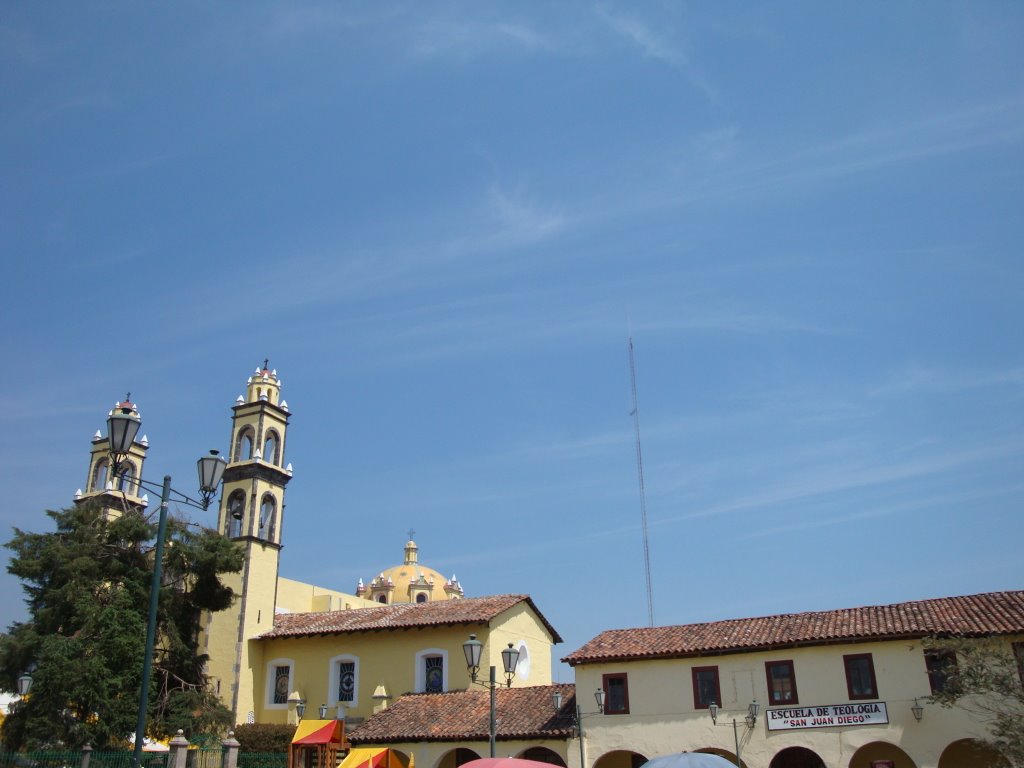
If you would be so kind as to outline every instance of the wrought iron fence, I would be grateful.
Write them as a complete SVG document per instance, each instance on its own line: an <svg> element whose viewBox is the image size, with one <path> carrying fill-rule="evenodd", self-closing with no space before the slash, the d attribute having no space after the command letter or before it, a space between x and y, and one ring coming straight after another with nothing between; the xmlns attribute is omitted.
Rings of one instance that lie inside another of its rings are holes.
<svg viewBox="0 0 1024 768"><path fill-rule="evenodd" d="M133 753L129 751L97 751L65 750L58 751L16 752L0 751L0 768L83 768L88 753L88 768L131 768ZM238 768L287 768L287 753L239 752L238 757ZM223 764L223 750L218 748L208 749L191 749L187 751L186 768L221 768ZM168 768L169 752L150 753L146 752L141 757L141 768Z"/></svg>

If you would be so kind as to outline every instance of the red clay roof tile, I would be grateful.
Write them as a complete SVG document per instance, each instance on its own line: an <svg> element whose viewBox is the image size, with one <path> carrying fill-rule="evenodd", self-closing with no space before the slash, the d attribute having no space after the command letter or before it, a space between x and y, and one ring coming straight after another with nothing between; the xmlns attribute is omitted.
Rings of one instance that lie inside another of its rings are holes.
<svg viewBox="0 0 1024 768"><path fill-rule="evenodd" d="M603 632L561 660L574 666L578 664L647 658L665 658L741 652L799 645L815 645L846 641L852 642L876 639L913 638L936 635L982 636L1024 632L1024 591L1006 591L958 597L950 597L887 605L729 620L677 626L612 630Z"/></svg>
<svg viewBox="0 0 1024 768"><path fill-rule="evenodd" d="M400 697L386 709L372 716L348 733L348 738L353 744L485 740L489 739L489 693L483 689L430 694L408 694ZM499 713L497 735L498 740L522 739L565 738L571 735L575 702L575 687L571 683L519 688L500 688L496 690L496 708ZM553 694L556 690L562 692L562 705L559 711L554 711Z"/></svg>
<svg viewBox="0 0 1024 768"><path fill-rule="evenodd" d="M542 614L528 595L510 594L421 603L397 604L374 607L323 612L280 614L275 616L273 629L256 638L263 639L409 629L433 626L487 623L498 615L522 602L526 602L551 634L555 644L563 640Z"/></svg>

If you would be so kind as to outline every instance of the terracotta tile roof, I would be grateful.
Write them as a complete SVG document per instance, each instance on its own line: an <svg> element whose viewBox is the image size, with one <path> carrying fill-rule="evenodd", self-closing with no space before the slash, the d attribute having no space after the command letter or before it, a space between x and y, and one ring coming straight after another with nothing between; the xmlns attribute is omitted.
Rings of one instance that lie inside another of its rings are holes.
<svg viewBox="0 0 1024 768"><path fill-rule="evenodd" d="M528 595L509 594L422 603L383 605L376 607L320 612L281 614L275 616L273 629L261 635L258 639L353 633L360 632L397 630L449 625L485 624L503 612L523 602L527 603L551 634L554 642L559 643L562 639L541 613Z"/></svg>
<svg viewBox="0 0 1024 768"><path fill-rule="evenodd" d="M489 692L482 689L430 694L407 694L398 698L386 709L370 717L347 734L352 744L489 740ZM572 734L572 714L575 710L575 687L571 683L517 688L500 688L496 691L497 735L498 740L524 739L567 738ZM557 713L554 709L552 695L557 690L563 694L562 707Z"/></svg>
<svg viewBox="0 0 1024 768"><path fill-rule="evenodd" d="M794 646L945 635L975 636L1024 633L1024 591L1006 591L959 597L951 597L879 606L780 615L677 626L613 630L605 631L561 660L570 664L650 658L667 658L741 652Z"/></svg>

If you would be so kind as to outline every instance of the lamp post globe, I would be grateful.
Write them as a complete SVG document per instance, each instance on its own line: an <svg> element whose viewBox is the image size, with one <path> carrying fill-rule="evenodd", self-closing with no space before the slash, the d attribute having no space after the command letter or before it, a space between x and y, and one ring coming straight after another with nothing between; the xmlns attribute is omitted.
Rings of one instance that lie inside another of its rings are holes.
<svg viewBox="0 0 1024 768"><path fill-rule="evenodd" d="M130 392L123 403L118 403L114 410L110 412L107 420L109 448L114 464L111 468L111 472L115 475L120 474L118 465L129 453L141 426L141 419L137 411L130 401Z"/></svg>
<svg viewBox="0 0 1024 768"><path fill-rule="evenodd" d="M504 671L506 678L506 686L511 688L512 678L514 677L518 663L520 652L514 648L512 643L510 642L507 647L501 651L502 661Z"/></svg>
<svg viewBox="0 0 1024 768"><path fill-rule="evenodd" d="M26 672L17 679L17 692L19 696L24 697L29 694L32 686L33 680L32 676Z"/></svg>

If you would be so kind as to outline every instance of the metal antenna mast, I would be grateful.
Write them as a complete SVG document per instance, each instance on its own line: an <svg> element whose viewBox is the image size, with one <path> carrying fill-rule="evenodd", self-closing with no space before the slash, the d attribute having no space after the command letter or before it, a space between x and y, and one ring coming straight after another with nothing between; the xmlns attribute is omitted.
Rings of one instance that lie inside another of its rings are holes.
<svg viewBox="0 0 1024 768"><path fill-rule="evenodd" d="M648 536L648 526L640 433L634 348L631 335L629 341L629 359L631 379L632 403L632 410L630 414L633 418L635 435L642 526L644 566L646 585L649 626L654 627L654 612Z"/></svg>

